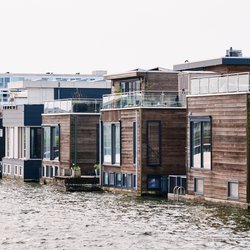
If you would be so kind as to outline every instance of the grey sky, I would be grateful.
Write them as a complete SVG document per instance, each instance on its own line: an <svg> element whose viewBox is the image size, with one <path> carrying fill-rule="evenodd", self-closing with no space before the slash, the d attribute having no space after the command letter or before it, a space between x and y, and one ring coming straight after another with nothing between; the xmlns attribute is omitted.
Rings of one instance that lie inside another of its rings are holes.
<svg viewBox="0 0 250 250"><path fill-rule="evenodd" d="M225 51L231 46L236 49L242 49L244 56L250 56L250 36L248 27L250 23L250 0L126 0L0 0L0 28L1 32L0 47L0 72L25 72L44 73L48 71L56 73L89 73L93 70L106 69L110 74L137 68L150 68L158 66L172 68L174 64L182 63L187 59L193 61L216 58L225 55Z"/></svg>

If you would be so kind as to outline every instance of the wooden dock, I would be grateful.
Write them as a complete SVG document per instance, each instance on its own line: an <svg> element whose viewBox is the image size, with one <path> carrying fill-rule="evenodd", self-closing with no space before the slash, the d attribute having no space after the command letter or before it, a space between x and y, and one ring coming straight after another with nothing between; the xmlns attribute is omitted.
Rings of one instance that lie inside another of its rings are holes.
<svg viewBox="0 0 250 250"><path fill-rule="evenodd" d="M55 177L52 182L49 181L44 179L43 182L45 184L52 184L65 188L66 191L72 191L70 192L77 191L82 191L87 192L100 191L102 190L100 186L100 181L99 176L85 176L77 177L65 176L61 176L59 177Z"/></svg>

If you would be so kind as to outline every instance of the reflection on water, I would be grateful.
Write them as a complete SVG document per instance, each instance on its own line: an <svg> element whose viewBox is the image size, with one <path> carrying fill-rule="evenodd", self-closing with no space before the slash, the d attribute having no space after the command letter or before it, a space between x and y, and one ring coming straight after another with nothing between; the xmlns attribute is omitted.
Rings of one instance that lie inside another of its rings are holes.
<svg viewBox="0 0 250 250"><path fill-rule="evenodd" d="M0 180L0 249L61 249L171 249L250 249L250 211L207 204L199 204L170 202L158 199L131 197L125 195L106 193L68 193L60 191L52 186L42 186L35 184L25 184L12 181Z"/></svg>

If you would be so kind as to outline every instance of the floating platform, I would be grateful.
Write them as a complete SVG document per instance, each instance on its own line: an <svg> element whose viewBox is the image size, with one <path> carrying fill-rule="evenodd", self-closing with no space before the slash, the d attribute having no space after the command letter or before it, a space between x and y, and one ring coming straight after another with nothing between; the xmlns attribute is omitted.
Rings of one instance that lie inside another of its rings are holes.
<svg viewBox="0 0 250 250"><path fill-rule="evenodd" d="M43 179L41 181L42 184L53 184L63 188L67 191L82 191L86 192L101 191L100 182L99 176L82 176L78 177L66 176L61 176L59 177L54 177L53 180Z"/></svg>

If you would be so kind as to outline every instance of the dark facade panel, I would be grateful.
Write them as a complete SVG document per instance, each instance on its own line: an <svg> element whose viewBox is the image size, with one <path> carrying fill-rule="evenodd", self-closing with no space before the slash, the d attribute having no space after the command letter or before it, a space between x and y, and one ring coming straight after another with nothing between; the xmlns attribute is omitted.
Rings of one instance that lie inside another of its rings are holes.
<svg viewBox="0 0 250 250"><path fill-rule="evenodd" d="M24 126L41 126L42 120L41 114L42 114L44 109L44 105L42 104L38 104L40 105L24 105Z"/></svg>
<svg viewBox="0 0 250 250"><path fill-rule="evenodd" d="M111 89L109 88L55 88L54 91L54 98L57 99L77 98L90 98L101 99L104 94L109 94L111 93Z"/></svg>
<svg viewBox="0 0 250 250"><path fill-rule="evenodd" d="M40 177L41 170L40 172L41 164L41 160L29 160L24 162L24 180L29 181L27 180L39 181Z"/></svg>
<svg viewBox="0 0 250 250"><path fill-rule="evenodd" d="M2 118L0 118L0 131L1 129L0 138L0 161L2 161L2 159L5 155L5 132L2 121Z"/></svg>

